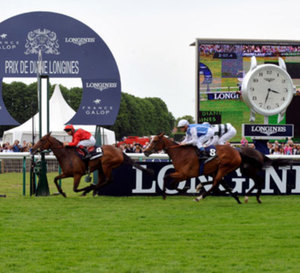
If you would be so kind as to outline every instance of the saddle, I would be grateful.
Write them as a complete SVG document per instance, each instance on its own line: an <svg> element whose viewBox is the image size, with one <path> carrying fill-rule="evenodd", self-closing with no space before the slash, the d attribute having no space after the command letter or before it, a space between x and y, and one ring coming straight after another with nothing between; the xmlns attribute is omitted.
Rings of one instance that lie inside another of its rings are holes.
<svg viewBox="0 0 300 273"><path fill-rule="evenodd" d="M87 161L93 160L102 156L103 154L103 152L101 146L92 146L87 149L91 156L89 159L84 159L85 155L85 153L81 148L77 147L76 148L76 152L77 154L82 160Z"/></svg>

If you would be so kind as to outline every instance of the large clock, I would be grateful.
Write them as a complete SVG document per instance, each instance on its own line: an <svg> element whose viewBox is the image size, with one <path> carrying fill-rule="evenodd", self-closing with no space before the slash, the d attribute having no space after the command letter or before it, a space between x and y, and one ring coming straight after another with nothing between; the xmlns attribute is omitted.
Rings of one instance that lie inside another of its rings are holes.
<svg viewBox="0 0 300 273"><path fill-rule="evenodd" d="M279 57L279 65L267 64L257 65L256 57L251 57L251 67L249 71L245 76L243 80L241 89L244 102L248 105L251 110L250 122L255 120L255 113L267 116L278 114L278 123L282 120L287 108L291 101L295 92L292 80L286 70L286 67L283 59Z"/></svg>

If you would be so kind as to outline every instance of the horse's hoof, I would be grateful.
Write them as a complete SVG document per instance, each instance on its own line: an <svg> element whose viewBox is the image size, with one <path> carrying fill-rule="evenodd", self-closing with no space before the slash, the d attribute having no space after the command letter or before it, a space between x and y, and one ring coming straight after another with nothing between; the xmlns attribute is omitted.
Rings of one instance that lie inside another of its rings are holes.
<svg viewBox="0 0 300 273"><path fill-rule="evenodd" d="M65 198L67 198L66 194L63 192L61 192L62 196Z"/></svg>
<svg viewBox="0 0 300 273"><path fill-rule="evenodd" d="M248 203L248 196L245 196L244 202L247 203Z"/></svg>
<svg viewBox="0 0 300 273"><path fill-rule="evenodd" d="M202 194L201 196L195 198L194 201L198 202L203 199L203 198Z"/></svg>

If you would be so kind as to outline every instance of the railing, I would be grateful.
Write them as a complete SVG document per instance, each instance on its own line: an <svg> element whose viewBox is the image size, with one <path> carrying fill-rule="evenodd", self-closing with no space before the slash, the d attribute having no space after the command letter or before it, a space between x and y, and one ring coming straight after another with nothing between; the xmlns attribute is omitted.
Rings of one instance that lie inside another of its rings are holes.
<svg viewBox="0 0 300 273"><path fill-rule="evenodd" d="M20 153L0 153L1 174L5 168L5 164L9 163L13 165L17 165L16 172L23 172L23 195L25 195L26 181L26 170L30 170L30 164L31 154L28 152L24 152ZM167 154L153 154L147 157L142 153L127 153L128 156L137 161L142 162L151 162L162 161L167 162L171 161ZM60 172L60 168L56 159L55 155L47 155L45 156L47 163L47 167L48 171L56 171ZM270 159L281 158L295 160L300 160L300 155L267 155ZM52 161L56 168L49 168L48 165L49 161ZM40 155L35 155L35 159L40 159Z"/></svg>
<svg viewBox="0 0 300 273"><path fill-rule="evenodd" d="M29 171L30 167L30 163L31 155L29 152L25 152L19 153L0 153L0 173L13 172L24 172ZM142 153L128 153L127 155L133 159L140 162L165 162L171 161L167 154L153 154L147 157ZM59 171L59 165L57 160L54 155L46 155L47 166L48 172L55 172ZM268 155L268 157L273 158L283 158L295 160L300 160L300 155ZM40 157L39 155L35 155L35 159L39 159Z"/></svg>
<svg viewBox="0 0 300 273"><path fill-rule="evenodd" d="M137 161L149 159L168 159L169 161L169 157L168 155L163 153L161 154L152 154L148 157L145 156L144 153L127 153L127 155L133 159L137 160ZM0 153L0 160L5 159L30 159L32 155L28 152L14 152L12 153ZM300 155L267 155L268 157L272 159L279 158L283 158L296 160L300 160ZM45 155L46 159L56 159L55 155ZM40 158L40 154L36 154L38 155L35 155L35 158Z"/></svg>

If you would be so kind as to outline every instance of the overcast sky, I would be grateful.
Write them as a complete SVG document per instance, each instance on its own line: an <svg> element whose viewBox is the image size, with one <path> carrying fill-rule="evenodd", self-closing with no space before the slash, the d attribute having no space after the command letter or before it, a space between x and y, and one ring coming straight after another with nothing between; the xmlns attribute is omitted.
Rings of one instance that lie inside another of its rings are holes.
<svg viewBox="0 0 300 273"><path fill-rule="evenodd" d="M173 0L79 0L24 1L10 0L1 5L0 22L22 13L34 11L48 11L60 13L70 16L84 23L94 30L106 43L112 52L118 65L121 77L122 91L140 97L159 97L166 102L169 110L176 118L185 115L195 116L195 48L188 46L198 38L228 38L277 39L300 40L300 1L294 0L243 0L230 0L226 1L216 0L185 0L181 1ZM68 86L78 86L82 83L77 80L70 82L60 81ZM52 79L51 83L60 82L57 79Z"/></svg>

